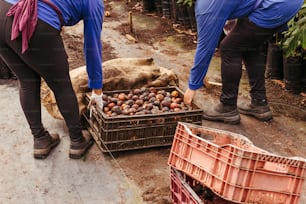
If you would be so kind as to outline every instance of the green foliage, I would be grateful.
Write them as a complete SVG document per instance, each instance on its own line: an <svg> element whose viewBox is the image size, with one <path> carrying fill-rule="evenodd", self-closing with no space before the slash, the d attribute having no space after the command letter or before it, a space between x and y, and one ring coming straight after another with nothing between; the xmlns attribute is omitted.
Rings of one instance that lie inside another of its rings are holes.
<svg viewBox="0 0 306 204"><path fill-rule="evenodd" d="M180 4L187 5L191 7L193 3L193 0L177 0L177 3Z"/></svg>
<svg viewBox="0 0 306 204"><path fill-rule="evenodd" d="M301 55L304 49L305 51L306 49L306 3L304 3L299 11L295 17L288 22L288 25L289 29L283 33L284 37L281 43L285 53L286 57L291 56Z"/></svg>

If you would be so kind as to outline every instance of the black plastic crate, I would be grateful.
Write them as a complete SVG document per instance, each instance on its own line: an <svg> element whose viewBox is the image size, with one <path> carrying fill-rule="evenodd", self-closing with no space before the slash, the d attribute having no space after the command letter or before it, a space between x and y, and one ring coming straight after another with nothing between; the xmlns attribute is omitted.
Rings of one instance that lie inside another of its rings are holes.
<svg viewBox="0 0 306 204"><path fill-rule="evenodd" d="M103 152L111 152L154 147L165 146L170 146L172 143L178 121L202 125L202 110L198 108L194 103L191 110L176 112L168 112L156 114L135 115L129 116L122 116L110 117L99 110L95 109L90 116L90 109L84 111L83 116L87 124L87 128L93 136ZM156 90L160 89L168 91L177 90L182 98L183 96L182 91L175 87L160 87ZM109 95L116 93L127 93L131 90L121 90L115 91L104 92L104 94ZM89 100L89 93L86 97L87 104Z"/></svg>

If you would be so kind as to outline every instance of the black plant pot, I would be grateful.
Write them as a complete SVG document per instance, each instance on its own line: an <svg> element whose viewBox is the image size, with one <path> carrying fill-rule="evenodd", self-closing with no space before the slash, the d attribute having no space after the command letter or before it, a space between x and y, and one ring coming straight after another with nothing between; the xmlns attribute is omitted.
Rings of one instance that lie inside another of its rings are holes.
<svg viewBox="0 0 306 204"><path fill-rule="evenodd" d="M306 93L306 60L305 58L302 62L302 72L301 70L302 74L301 85L301 91L305 93Z"/></svg>
<svg viewBox="0 0 306 204"><path fill-rule="evenodd" d="M170 0L162 0L162 9L163 17L170 18L171 16L171 15Z"/></svg>
<svg viewBox="0 0 306 204"><path fill-rule="evenodd" d="M155 10L155 4L154 0L143 0L143 8L145 12L150 12Z"/></svg>
<svg viewBox="0 0 306 204"><path fill-rule="evenodd" d="M265 77L269 79L275 79L282 80L283 78L283 51L281 47L273 43L269 42L268 45L267 51L266 70Z"/></svg>
<svg viewBox="0 0 306 204"><path fill-rule="evenodd" d="M284 75L285 89L290 92L295 94L299 94L301 92L302 76L302 71L303 67L302 62L303 62L301 57L295 57L291 56L289 57L284 57L283 65L284 69Z"/></svg>
<svg viewBox="0 0 306 204"><path fill-rule="evenodd" d="M162 4L161 0L154 0L154 3L155 9L158 14L162 14Z"/></svg>
<svg viewBox="0 0 306 204"><path fill-rule="evenodd" d="M194 5L190 6L187 6L188 17L189 19L190 27L192 32L196 32L197 30L196 22L195 17Z"/></svg>

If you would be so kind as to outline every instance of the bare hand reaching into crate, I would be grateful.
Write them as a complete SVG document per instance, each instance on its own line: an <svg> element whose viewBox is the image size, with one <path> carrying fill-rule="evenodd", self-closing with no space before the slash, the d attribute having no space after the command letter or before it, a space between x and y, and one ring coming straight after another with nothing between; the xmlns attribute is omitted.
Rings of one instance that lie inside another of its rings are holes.
<svg viewBox="0 0 306 204"><path fill-rule="evenodd" d="M193 99L196 93L196 91L188 88L185 93L184 96L184 103L187 105L191 105Z"/></svg>

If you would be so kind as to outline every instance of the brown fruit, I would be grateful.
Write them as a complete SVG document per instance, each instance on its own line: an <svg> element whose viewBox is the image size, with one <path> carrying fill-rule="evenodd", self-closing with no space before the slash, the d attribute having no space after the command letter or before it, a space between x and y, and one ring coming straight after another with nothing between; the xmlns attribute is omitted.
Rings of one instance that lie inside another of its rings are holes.
<svg viewBox="0 0 306 204"><path fill-rule="evenodd" d="M151 97L149 100L150 103L153 103L158 100L154 97Z"/></svg>
<svg viewBox="0 0 306 204"><path fill-rule="evenodd" d="M171 96L174 97L178 97L179 96L179 92L175 90L171 92Z"/></svg>
<svg viewBox="0 0 306 204"><path fill-rule="evenodd" d="M103 106L103 111L106 113L110 110L109 107L105 106L104 108Z"/></svg>
<svg viewBox="0 0 306 204"><path fill-rule="evenodd" d="M141 93L140 89L134 89L133 92L134 95L139 95Z"/></svg>
<svg viewBox="0 0 306 204"><path fill-rule="evenodd" d="M110 102L107 106L110 110L116 105L114 102Z"/></svg>
<svg viewBox="0 0 306 204"><path fill-rule="evenodd" d="M160 106L160 101L156 100L153 102L154 107L155 106Z"/></svg>
<svg viewBox="0 0 306 204"><path fill-rule="evenodd" d="M133 95L134 94L130 93L127 95L127 99L132 99Z"/></svg>
<svg viewBox="0 0 306 204"><path fill-rule="evenodd" d="M181 108L177 107L172 110L175 112L180 112L181 110Z"/></svg>
<svg viewBox="0 0 306 204"><path fill-rule="evenodd" d="M156 94L152 92L150 93L149 93L148 97L151 98L156 96Z"/></svg>
<svg viewBox="0 0 306 204"><path fill-rule="evenodd" d="M175 98L174 102L180 104L182 102L182 98L178 97L179 98Z"/></svg>
<svg viewBox="0 0 306 204"><path fill-rule="evenodd" d="M145 103L144 108L147 110L151 110L153 107L154 106L150 103L146 104Z"/></svg>
<svg viewBox="0 0 306 204"><path fill-rule="evenodd" d="M104 101L108 101L108 97L105 93L104 95L103 93L102 98Z"/></svg>
<svg viewBox="0 0 306 204"><path fill-rule="evenodd" d="M135 101L140 98L139 97L138 95L137 95L133 95L131 99Z"/></svg>
<svg viewBox="0 0 306 204"><path fill-rule="evenodd" d="M111 110L112 112L117 114L121 114L121 110L120 106L115 105Z"/></svg>
<svg viewBox="0 0 306 204"><path fill-rule="evenodd" d="M161 106L164 107L170 107L171 101L172 100L164 100L161 102Z"/></svg>
<svg viewBox="0 0 306 204"><path fill-rule="evenodd" d="M162 101L164 99L164 95L160 94L157 94L156 97L157 100Z"/></svg>
<svg viewBox="0 0 306 204"><path fill-rule="evenodd" d="M149 92L156 93L157 91L155 87L150 87L149 90Z"/></svg>
<svg viewBox="0 0 306 204"><path fill-rule="evenodd" d="M128 100L124 103L131 106L134 104L134 101L130 99L131 100Z"/></svg>
<svg viewBox="0 0 306 204"><path fill-rule="evenodd" d="M170 105L170 109L173 109L178 108L178 104L174 102L173 101Z"/></svg>
<svg viewBox="0 0 306 204"><path fill-rule="evenodd" d="M121 93L118 95L118 99L122 101L125 101L127 99L127 95L125 93Z"/></svg>
<svg viewBox="0 0 306 204"><path fill-rule="evenodd" d="M166 91L164 90L160 90L156 93L158 94L162 94L160 95L166 96Z"/></svg>
<svg viewBox="0 0 306 204"><path fill-rule="evenodd" d="M139 105L135 103L136 104L134 104L130 107L133 108L138 109L139 107Z"/></svg>
<svg viewBox="0 0 306 204"><path fill-rule="evenodd" d="M135 105L136 104L140 106L142 106L144 103L144 101L140 99L139 99L135 101Z"/></svg>
<svg viewBox="0 0 306 204"><path fill-rule="evenodd" d="M110 102L112 102L116 104L117 104L118 98L112 97L110 98Z"/></svg>
<svg viewBox="0 0 306 204"><path fill-rule="evenodd" d="M168 112L169 110L169 108L167 107L163 107L162 110L162 112Z"/></svg>
<svg viewBox="0 0 306 204"><path fill-rule="evenodd" d="M138 111L134 108L131 108L127 111L131 114L132 113L133 114L137 112Z"/></svg>
<svg viewBox="0 0 306 204"><path fill-rule="evenodd" d="M124 115L129 115L130 113L128 109L124 109L124 111L123 109L121 113Z"/></svg>

